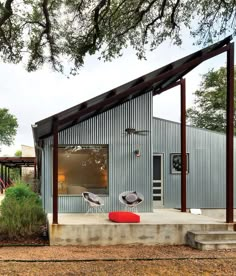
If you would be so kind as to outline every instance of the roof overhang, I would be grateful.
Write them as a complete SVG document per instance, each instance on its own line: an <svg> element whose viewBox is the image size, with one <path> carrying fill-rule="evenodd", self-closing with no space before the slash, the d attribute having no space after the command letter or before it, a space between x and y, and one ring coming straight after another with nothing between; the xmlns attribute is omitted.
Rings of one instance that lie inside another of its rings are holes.
<svg viewBox="0 0 236 276"><path fill-rule="evenodd" d="M58 131L61 131L72 126L113 108L148 92L152 91L154 95L160 94L168 89L192 70L204 61L220 54L228 50L232 39L232 37L230 36L212 45L187 56L169 64L120 86L87 101L45 119L37 122L32 127L35 144L40 146L40 141L52 135L53 133L53 125L56 120Z"/></svg>

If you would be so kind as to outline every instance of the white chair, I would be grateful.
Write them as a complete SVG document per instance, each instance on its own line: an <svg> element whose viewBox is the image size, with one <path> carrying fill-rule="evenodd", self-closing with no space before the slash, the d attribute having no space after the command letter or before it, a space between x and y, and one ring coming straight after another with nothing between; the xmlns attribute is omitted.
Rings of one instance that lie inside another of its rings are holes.
<svg viewBox="0 0 236 276"><path fill-rule="evenodd" d="M99 212L104 212L103 205L104 207L104 201L98 196L97 195L90 192L83 192L82 195L83 199L85 200L88 205L88 208L87 213L94 212L98 213Z"/></svg>
<svg viewBox="0 0 236 276"><path fill-rule="evenodd" d="M144 200L144 196L142 194L135 191L124 191L126 192L122 192L119 196L119 201L123 204L125 205L125 210L129 211L138 212L137 206L143 202Z"/></svg>

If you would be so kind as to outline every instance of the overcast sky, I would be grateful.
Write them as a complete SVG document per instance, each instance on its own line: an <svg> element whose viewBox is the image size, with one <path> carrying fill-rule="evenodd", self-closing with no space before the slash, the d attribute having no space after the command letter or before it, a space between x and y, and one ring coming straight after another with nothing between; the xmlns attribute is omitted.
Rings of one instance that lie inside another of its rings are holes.
<svg viewBox="0 0 236 276"><path fill-rule="evenodd" d="M10 113L17 117L19 125L14 146L8 147L2 146L1 155L13 156L16 151L20 149L22 144L25 145L33 146L33 139L31 125L40 120L71 107L96 96L118 86L176 60L184 56L203 48L199 46L193 46L193 41L187 36L183 39L184 43L181 47L174 46L167 42L162 44L157 50L147 53L147 60L143 61L138 60L134 51L130 49L126 49L123 56L110 62L99 61L97 56L90 56L85 59L85 63L78 76L69 78L59 73L56 73L45 67L37 72L31 73L26 72L23 65L0 64L1 88L1 108L8 108ZM154 116L175 121L179 121L180 117L180 106L179 87L168 91L159 96L154 97ZM193 99L192 92L198 88L202 74L207 72L211 68L218 68L226 65L226 53L214 58L213 58L199 66L186 76L187 102L187 108L193 104Z"/></svg>

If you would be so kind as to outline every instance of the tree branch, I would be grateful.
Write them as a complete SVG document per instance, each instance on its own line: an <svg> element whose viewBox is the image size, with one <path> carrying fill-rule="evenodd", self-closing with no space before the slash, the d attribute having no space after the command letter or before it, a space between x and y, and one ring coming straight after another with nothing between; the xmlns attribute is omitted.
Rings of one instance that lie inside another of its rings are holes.
<svg viewBox="0 0 236 276"><path fill-rule="evenodd" d="M29 68L32 67L33 61L39 59L39 58L43 59L43 57L38 50L39 50L39 49L41 42L42 39L45 32L46 31L42 31L39 37L38 42L37 40L34 44L34 48L33 53L30 60L29 59L28 66Z"/></svg>
<svg viewBox="0 0 236 276"><path fill-rule="evenodd" d="M140 9L145 0L141 0L138 4L135 10L134 9L134 13L139 13L140 11Z"/></svg>
<svg viewBox="0 0 236 276"><path fill-rule="evenodd" d="M114 16L119 10L126 2L128 0L124 0L120 2L120 3L116 8L111 14L108 20L109 24L108 24L110 27L112 19Z"/></svg>
<svg viewBox="0 0 236 276"><path fill-rule="evenodd" d="M10 18L13 15L12 6L11 6L14 0L8 0L5 2L5 6L3 6L3 4L1 4L1 8L3 12L3 14L1 18L0 19L0 38L1 36L5 44L8 48L10 52L10 55L14 56L14 54L12 46L9 40L10 37L11 39L11 26L9 32L9 37L8 39L2 27Z"/></svg>
<svg viewBox="0 0 236 276"><path fill-rule="evenodd" d="M13 51L12 46L8 40L6 36L4 31L3 30L1 26L0 29L0 38L1 36L4 42L7 46L8 47L11 54L12 55L13 55Z"/></svg>
<svg viewBox="0 0 236 276"><path fill-rule="evenodd" d="M107 4L107 0L101 0L94 10L94 26L95 32L93 38L93 45L97 44L96 43L96 41L100 34L99 24L99 20L100 10ZM108 0L108 5L110 5L110 1Z"/></svg>
<svg viewBox="0 0 236 276"><path fill-rule="evenodd" d="M48 7L48 0L43 0L43 12L45 19L46 22L44 31L42 32L47 35L46 36L49 45L50 53L50 58L52 65L55 70L57 70L56 65L55 52L54 47L55 45L54 40L51 34L51 24Z"/></svg>
<svg viewBox="0 0 236 276"><path fill-rule="evenodd" d="M177 26L178 28L178 26L175 21L175 19L176 11L180 3L180 0L177 0L175 4L172 9L171 17L172 29L173 31Z"/></svg>
<svg viewBox="0 0 236 276"><path fill-rule="evenodd" d="M156 0L152 0L154 1L151 1L146 9L139 12L138 16L136 20L132 25L122 32L118 34L117 34L116 38L118 38L124 35L130 31L132 29L136 28L136 27L142 20L144 16L151 8L154 4L155 4Z"/></svg>
<svg viewBox="0 0 236 276"><path fill-rule="evenodd" d="M150 27L154 25L156 21L162 19L164 15L164 8L165 10L167 0L163 0L162 2L161 9L159 15L155 18L148 24L146 25L143 36L143 43L145 42L147 35L147 33Z"/></svg>
<svg viewBox="0 0 236 276"><path fill-rule="evenodd" d="M11 6L14 0L7 0L5 4L5 5L2 10L3 10L3 15L0 19L0 26L2 26L13 14L12 8Z"/></svg>
<svg viewBox="0 0 236 276"><path fill-rule="evenodd" d="M49 1L47 0L43 0L42 5L42 9L43 15L45 19L45 23L37 22L26 22L29 23L33 23L37 24L43 28L38 38L34 43L34 47L33 47L31 59L30 59L28 67L32 67L34 70L33 66L33 62L39 60L41 60L42 63L44 59L43 53L42 55L41 52L40 48L41 48L47 44L49 46L50 56L50 61L54 70L58 71L57 64L55 56L56 55L54 45L55 47L55 44L53 38L51 34L51 23L50 18L48 5ZM42 42L44 36L46 36L46 41L43 45Z"/></svg>
<svg viewBox="0 0 236 276"><path fill-rule="evenodd" d="M84 3L84 0L81 0L77 6L76 11L79 12L80 12L81 8Z"/></svg>
<svg viewBox="0 0 236 276"><path fill-rule="evenodd" d="M24 22L25 23L21 26L23 27L28 24L34 25L38 25L42 27L42 28L46 28L45 24L41 23L43 22L35 21L28 21Z"/></svg>

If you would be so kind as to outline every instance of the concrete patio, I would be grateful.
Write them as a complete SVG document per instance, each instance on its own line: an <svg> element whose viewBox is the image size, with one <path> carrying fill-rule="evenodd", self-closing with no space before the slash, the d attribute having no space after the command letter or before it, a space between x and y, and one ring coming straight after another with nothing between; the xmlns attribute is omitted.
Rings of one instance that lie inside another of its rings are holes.
<svg viewBox="0 0 236 276"><path fill-rule="evenodd" d="M92 214L72 213L68 214L58 214L59 225L52 224L52 214L48 214L50 245L105 245L128 244L143 244L147 245L162 244L170 245L177 244L186 244L186 233L189 231L215 231L234 230L234 224L229 224L225 223L225 220L202 215L196 215L189 213L183 213L175 209L158 209L151 213L139 213L141 219L141 223L117 223L109 221L107 213L99 214L96 213Z"/></svg>

